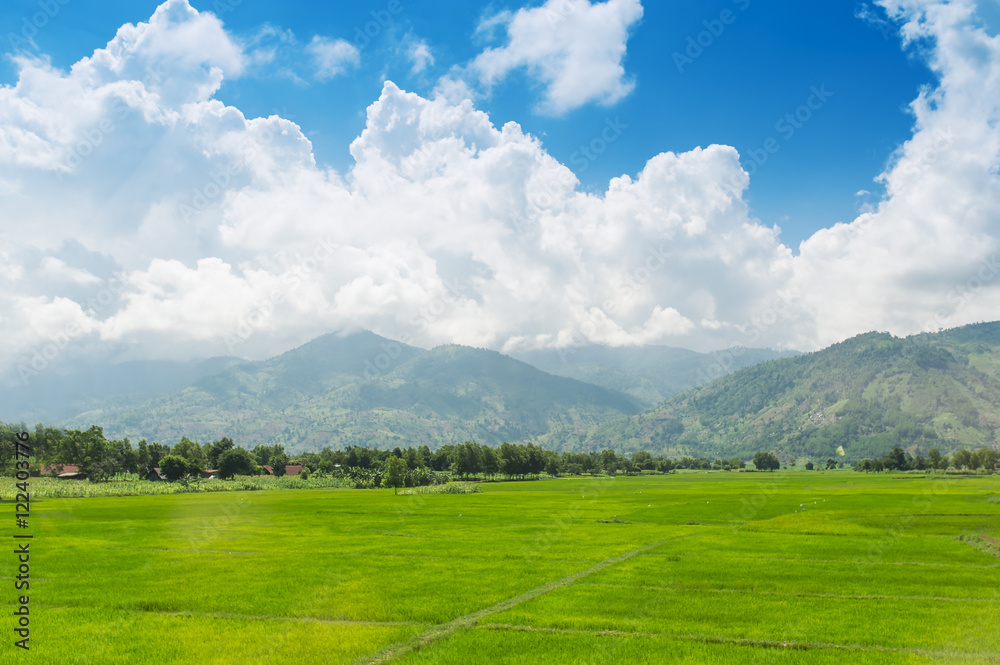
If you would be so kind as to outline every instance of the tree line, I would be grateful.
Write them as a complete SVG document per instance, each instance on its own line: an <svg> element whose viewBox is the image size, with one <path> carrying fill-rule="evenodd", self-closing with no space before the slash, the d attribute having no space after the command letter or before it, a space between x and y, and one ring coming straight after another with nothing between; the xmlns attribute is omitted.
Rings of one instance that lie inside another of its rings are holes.
<svg viewBox="0 0 1000 665"><path fill-rule="evenodd" d="M920 471L931 470L945 470L952 468L958 470L995 472L1000 462L1000 451L988 448L982 448L974 452L963 449L954 452L950 458L940 453L937 448L931 448L925 457L919 454L914 456L896 446L888 453L881 457L861 460L854 465L854 470L860 472L884 472L914 470Z"/></svg>
<svg viewBox="0 0 1000 665"><path fill-rule="evenodd" d="M676 469L715 470L734 470L746 468L747 462L739 458L715 459L683 457L676 460L639 451L627 456L608 449L602 451L557 453L532 443L503 443L496 448L468 440L460 444L447 444L433 451L426 445L381 450L351 445L342 450L326 447L320 451L297 454L294 461L303 467L303 474L345 474L358 481L359 486L378 485L370 481L381 477L390 459L400 460L406 484L425 484L438 481L442 476L518 479L536 478L544 473L550 475L668 473ZM30 470L37 475L44 469L56 472L65 465L78 465L80 473L93 482L103 482L123 473L146 475L155 468L168 480L195 479L205 470L217 471L220 478L259 474L265 465L271 466L274 475L283 475L291 459L281 445L258 445L248 450L239 446L229 437L202 444L185 437L173 445L141 440L134 444L127 438L116 440L106 438L101 427L93 426L86 430L62 429L38 425L32 434L31 443L34 456ZM0 474L13 475L17 432L24 431L23 427L0 423Z"/></svg>
<svg viewBox="0 0 1000 665"><path fill-rule="evenodd" d="M683 457L677 460L640 450L625 456L611 449L601 451L557 453L532 443L503 443L497 448L467 440L460 444L447 444L433 451L426 445L381 450L351 445L342 450L330 447L296 455L294 462L303 467L302 474L342 475L355 481L356 487L379 487L391 463L403 486L441 482L446 478L502 478L511 480L563 475L665 473L680 469L733 471L747 468L748 462L740 458L718 459ZM60 429L38 425L30 438L34 455L30 471L35 474L66 465L79 465L81 473L92 482L103 482L123 473L146 475L155 468L168 480L196 479L206 470L216 471L221 478L260 474L264 466L270 466L274 475L281 476L292 461L282 445L258 445L248 450L227 437L202 444L184 437L173 445L141 440L134 446L128 438L109 440L98 425L85 430ZM1000 457L999 452L986 448L973 452L960 450L948 458L933 448L926 457L910 455L897 446L884 456L855 464L856 471L943 470L948 468L995 471ZM0 475L13 475L17 433L24 428L0 423ZM775 471L782 466L775 454L758 451L751 462L758 471ZM839 463L829 458L820 470L838 467ZM810 461L805 468L814 469Z"/></svg>

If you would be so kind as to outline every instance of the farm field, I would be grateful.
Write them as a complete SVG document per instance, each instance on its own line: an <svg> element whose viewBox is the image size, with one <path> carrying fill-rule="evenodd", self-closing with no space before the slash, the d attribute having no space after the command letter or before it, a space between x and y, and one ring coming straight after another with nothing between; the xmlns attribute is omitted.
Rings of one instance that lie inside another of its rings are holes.
<svg viewBox="0 0 1000 665"><path fill-rule="evenodd" d="M15 650L10 637L0 649L1 663L625 663L1000 663L1000 561L990 543L1000 544L1000 478L781 472L773 474L696 473L651 477L573 479L484 484L481 494L396 496L389 490L322 489L37 500L32 507L31 651ZM2 558L4 634L12 627L14 555ZM14 505L6 495L3 502L13 522Z"/></svg>

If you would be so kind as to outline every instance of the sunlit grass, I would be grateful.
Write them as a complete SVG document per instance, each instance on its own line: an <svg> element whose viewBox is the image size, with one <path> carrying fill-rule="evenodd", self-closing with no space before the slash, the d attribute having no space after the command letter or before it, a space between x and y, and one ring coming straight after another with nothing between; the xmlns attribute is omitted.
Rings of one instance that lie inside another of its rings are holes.
<svg viewBox="0 0 1000 665"><path fill-rule="evenodd" d="M480 493L395 496L391 490L316 489L39 499L31 505L33 649L17 663L361 663L386 648L404 646L399 663L662 663L869 663L988 662L1000 649L1000 560L974 545L972 535L1000 533L1000 505L984 499L997 493L1000 479L985 477L901 480L888 476L846 474L689 474L662 477L573 479L487 484ZM442 637L411 653L404 645L447 627ZM7 593L3 612L9 615L13 596ZM13 586L8 567L1 586ZM2 494L11 516L14 504Z"/></svg>

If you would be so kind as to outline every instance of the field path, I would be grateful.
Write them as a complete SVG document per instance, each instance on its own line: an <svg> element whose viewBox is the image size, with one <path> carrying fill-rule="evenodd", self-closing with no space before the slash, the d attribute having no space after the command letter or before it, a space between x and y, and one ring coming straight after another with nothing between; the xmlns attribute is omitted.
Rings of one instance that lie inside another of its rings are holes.
<svg viewBox="0 0 1000 665"><path fill-rule="evenodd" d="M413 637L405 643L391 646L384 650L356 661L356 665L380 665L388 663L417 649L423 648L454 633L459 629L471 627L484 617L505 611L522 603L532 600L556 590L570 585L582 578L602 570L608 567L628 560L642 553L655 549L676 538L668 538L624 553L615 557L602 561L587 569L570 575L556 581L545 584L491 606L434 627Z"/></svg>

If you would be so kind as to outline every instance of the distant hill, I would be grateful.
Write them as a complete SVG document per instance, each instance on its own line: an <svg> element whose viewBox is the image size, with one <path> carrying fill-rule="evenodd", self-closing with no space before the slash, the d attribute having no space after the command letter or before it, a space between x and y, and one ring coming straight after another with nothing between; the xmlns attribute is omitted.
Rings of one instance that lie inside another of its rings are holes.
<svg viewBox="0 0 1000 665"><path fill-rule="evenodd" d="M901 339L885 333L867 333L821 351L743 369L706 386L681 394L646 412L603 423L584 434L555 430L541 440L544 445L569 450L612 448L626 451L643 450L675 456L740 456L747 459L756 451L774 451L785 457L840 458L836 450L842 445L846 461L881 455L897 444L916 454L936 446L943 454L955 449L997 446L997 428L1000 424L1000 323L987 323Z"/></svg>
<svg viewBox="0 0 1000 665"><path fill-rule="evenodd" d="M629 394L647 406L652 406L689 389L705 385L734 371L777 359L798 356L798 352L740 347L713 353L699 353L689 350L664 346L626 347L616 348L592 345L556 350L516 352L511 355L551 374L572 378Z"/></svg>
<svg viewBox="0 0 1000 665"><path fill-rule="evenodd" d="M581 430L607 420L642 410L637 400L620 392L545 373L527 364L495 352L458 346L446 346L427 351L388 340L367 331L348 336L327 335L267 361L233 364L182 389L139 404L98 408L71 417L67 424L78 428L100 422L109 436L139 438L170 443L184 436L204 441L229 435L242 445L281 443L291 452L349 445L379 446L438 445L471 439L490 444L534 438L555 428Z"/></svg>
<svg viewBox="0 0 1000 665"><path fill-rule="evenodd" d="M155 395L176 391L202 378L216 374L231 365L242 361L235 358L218 357L205 360L184 362L168 361L133 361L118 363L96 361L80 362L61 367L57 366L42 371L24 382L9 386L0 385L0 421L23 421L29 424L60 422L82 412L112 404L122 407L138 405Z"/></svg>

